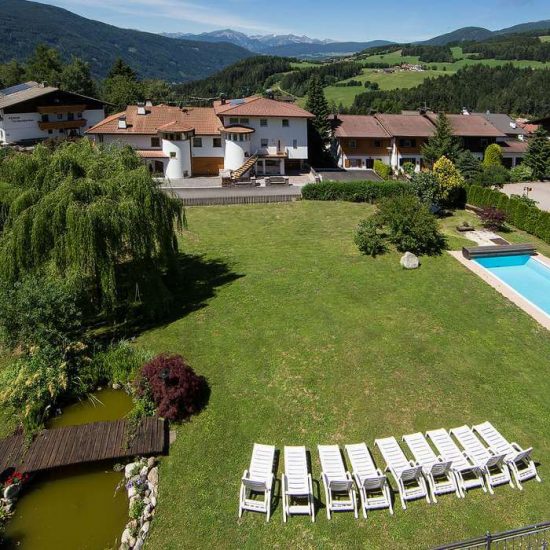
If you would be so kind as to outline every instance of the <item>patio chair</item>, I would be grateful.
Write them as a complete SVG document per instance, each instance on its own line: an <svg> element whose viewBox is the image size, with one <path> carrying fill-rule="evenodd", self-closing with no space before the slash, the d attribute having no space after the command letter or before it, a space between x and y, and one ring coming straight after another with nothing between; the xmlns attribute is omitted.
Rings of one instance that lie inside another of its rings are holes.
<svg viewBox="0 0 550 550"><path fill-rule="evenodd" d="M389 508L390 514L394 515L391 497L391 491L386 476L375 465L371 455L365 443L346 445L346 452L349 458L352 469L354 479L360 495L364 518L367 518L367 511L370 509L378 509Z"/></svg>
<svg viewBox="0 0 550 550"><path fill-rule="evenodd" d="M327 518L331 520L331 512L348 511L353 511L356 519L358 518L357 503L353 480L350 474L345 468L340 450L337 445L318 445L318 449L322 470L322 479L325 490L326 502Z"/></svg>
<svg viewBox="0 0 550 550"><path fill-rule="evenodd" d="M480 468L465 455L459 448L446 430L442 429L437 429L426 432L426 437L430 439L443 459L452 463L452 470L455 474L462 497L464 498L468 489L481 487L484 492L487 492L483 474Z"/></svg>
<svg viewBox="0 0 550 550"><path fill-rule="evenodd" d="M534 477L541 483L541 479L538 473L535 464L531 458L532 448L524 449L514 442L510 443L501 434L489 421L473 426L473 431L477 433L489 446L494 453L505 455L504 461L510 469L515 479L517 487L522 490L521 483Z"/></svg>
<svg viewBox="0 0 550 550"><path fill-rule="evenodd" d="M501 453L497 454L485 447L468 426L464 425L450 430L450 434L454 436L463 447L467 456L478 466L479 466L485 477L489 492L494 495L493 487L507 483L514 487L510 472L507 466L504 462L505 454Z"/></svg>
<svg viewBox="0 0 550 550"><path fill-rule="evenodd" d="M458 498L462 497L459 489L457 480L451 467L453 462L449 460L444 461L442 457L436 455L422 433L416 433L403 436L403 441L405 441L415 459L421 466L430 488L433 502L437 504L437 495L455 492Z"/></svg>
<svg viewBox="0 0 550 550"><path fill-rule="evenodd" d="M427 502L430 503L430 499L423 473L420 465L407 459L394 436L375 440L375 444L379 449L387 465L386 471L390 471L397 484L403 509L406 510L406 501L421 498L426 498Z"/></svg>
<svg viewBox="0 0 550 550"><path fill-rule="evenodd" d="M273 472L275 453L275 446L263 445L255 443L253 449L249 470L245 470L241 481L239 511L239 518L241 517L244 510L266 513L266 521L269 521L271 513L271 493L275 478ZM254 498L263 494L263 500Z"/></svg>
<svg viewBox="0 0 550 550"><path fill-rule="evenodd" d="M282 475L283 521L287 522L287 516L294 514L309 514L313 523L315 520L314 503L312 477L309 471L305 447L301 446L285 446L284 451L285 467L285 471ZM303 501L302 504L295 501Z"/></svg>

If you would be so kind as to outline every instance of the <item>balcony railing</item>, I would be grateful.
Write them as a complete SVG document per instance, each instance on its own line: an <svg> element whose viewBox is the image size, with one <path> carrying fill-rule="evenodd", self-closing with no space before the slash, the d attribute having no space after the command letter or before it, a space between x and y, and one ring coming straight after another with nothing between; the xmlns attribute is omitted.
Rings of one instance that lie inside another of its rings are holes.
<svg viewBox="0 0 550 550"><path fill-rule="evenodd" d="M469 540L446 545L435 548L434 550L457 550L461 549L482 550L510 550L514 549L537 550L550 550L550 521L521 528L494 534L488 533L484 536Z"/></svg>
<svg viewBox="0 0 550 550"><path fill-rule="evenodd" d="M69 120L47 121L39 121L38 123L40 130L61 129L75 129L83 127L87 124L85 119L76 119L74 120Z"/></svg>

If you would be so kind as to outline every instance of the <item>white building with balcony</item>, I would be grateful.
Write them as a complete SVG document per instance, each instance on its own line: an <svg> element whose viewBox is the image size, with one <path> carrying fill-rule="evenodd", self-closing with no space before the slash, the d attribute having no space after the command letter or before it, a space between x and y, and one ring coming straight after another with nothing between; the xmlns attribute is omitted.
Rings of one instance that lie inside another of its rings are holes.
<svg viewBox="0 0 550 550"><path fill-rule="evenodd" d="M0 145L26 144L30 145L48 138L83 135L86 130L105 118L104 103L98 100L31 81L1 90L0 91Z"/></svg>
<svg viewBox="0 0 550 550"><path fill-rule="evenodd" d="M195 176L228 174L240 177L253 172L257 175L283 175L289 170L301 168L308 155L307 122L313 115L295 105L258 96L241 99L216 101L210 108L182 108L164 105L153 106L150 102L128 107L125 112L108 117L86 132L92 139L104 143L120 142L134 147L153 172L171 179L176 179Z"/></svg>

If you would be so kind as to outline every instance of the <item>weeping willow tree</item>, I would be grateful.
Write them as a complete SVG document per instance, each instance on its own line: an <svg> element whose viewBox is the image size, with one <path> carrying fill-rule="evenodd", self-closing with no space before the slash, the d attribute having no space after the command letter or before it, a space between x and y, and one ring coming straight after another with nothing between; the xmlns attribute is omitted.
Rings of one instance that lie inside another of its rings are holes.
<svg viewBox="0 0 550 550"><path fill-rule="evenodd" d="M63 279L75 285L95 312L113 312L117 307L133 302L154 304L169 298L169 291L163 281L177 269L177 231L184 227L185 219L181 201L168 196L161 191L132 149L117 147L96 147L86 140L65 144L52 151L39 145L32 154L12 154L0 162L0 283L13 283L30 274Z"/></svg>

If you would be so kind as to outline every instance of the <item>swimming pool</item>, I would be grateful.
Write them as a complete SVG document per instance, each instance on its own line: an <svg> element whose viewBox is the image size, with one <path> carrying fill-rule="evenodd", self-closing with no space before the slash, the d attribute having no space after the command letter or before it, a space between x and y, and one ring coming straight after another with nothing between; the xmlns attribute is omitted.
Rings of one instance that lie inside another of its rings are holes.
<svg viewBox="0 0 550 550"><path fill-rule="evenodd" d="M488 257L476 258L475 262L483 267L496 277L550 317L550 267L528 255L516 255L514 256Z"/></svg>

